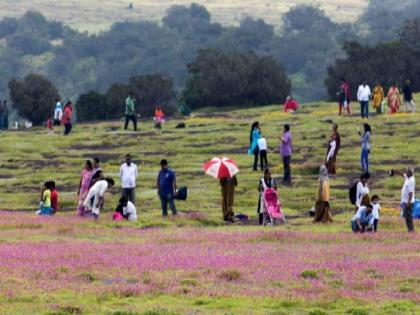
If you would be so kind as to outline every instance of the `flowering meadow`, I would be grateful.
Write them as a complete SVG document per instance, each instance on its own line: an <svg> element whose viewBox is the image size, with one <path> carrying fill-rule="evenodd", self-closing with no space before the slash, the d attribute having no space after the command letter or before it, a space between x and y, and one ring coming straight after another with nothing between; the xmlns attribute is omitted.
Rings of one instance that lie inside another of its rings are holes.
<svg viewBox="0 0 420 315"><path fill-rule="evenodd" d="M0 290L2 305L7 309L40 305L50 312L69 309L81 313L112 312L120 309L131 310L143 309L142 304L136 305L135 301L149 297L152 301L166 296L180 300L169 309L182 313L189 309L191 314L221 312L217 307L217 299L244 300L245 306L255 302L255 313L286 309L289 304L308 311L315 308L344 311L337 303L348 305L348 310L382 312L389 308L394 312L399 308L420 310L414 305L420 303L420 241L416 236L400 232L379 233L375 235L354 235L350 233L318 233L246 227L195 228L139 228L118 223L84 221L63 215L52 218L38 218L32 214L0 213ZM240 314L246 311L239 302L230 306ZM76 296L72 302L63 302L61 296ZM385 302L393 301L395 310ZM155 310L160 304L150 307Z"/></svg>
<svg viewBox="0 0 420 315"><path fill-rule="evenodd" d="M382 210L377 234L352 234L349 223L355 211L348 199L348 188L360 174L360 140L356 130L362 122L358 117L336 117L335 104L317 103L303 106L296 115L283 114L278 106L215 113L197 112L191 118L169 120L160 131L153 128L153 122L141 121L139 133L123 132L121 121L80 125L76 123L71 136L63 138L60 127L50 136L43 128L0 133L0 314L105 314L110 315L241 314L354 314L420 314L420 240L417 234L407 234L404 221L399 217L399 200L403 178L389 177L389 170L420 164L419 145L415 142L420 133L419 114L376 117L372 119L371 193L380 195ZM273 176L280 182L283 170L277 147L284 123L290 123L294 142L291 186L279 185L278 189L287 223L277 227L258 227L256 221L257 189L261 173L251 171L252 156L247 155L250 123L259 119L269 147L269 162ZM105 175L116 179L116 186L105 195L105 207L98 221L76 219L77 189L84 160L99 156ZM337 175L331 177L331 205L334 223L326 225L313 225L308 213L313 206L317 187L319 166L324 162L332 120L339 123L343 143L337 161ZM233 211L250 216L248 223L227 225L222 221L219 182L203 174L202 164L215 156L228 156L236 161L240 169ZM130 152L139 168L136 195L139 220L135 222L112 222L111 217L120 196L118 173L120 162ZM189 186L188 201L177 203L179 216L162 219L155 186L159 160L168 158L170 166L176 173L179 186ZM56 180L61 210L54 217L44 218L35 215L43 181ZM186 129L174 129L179 122L186 123Z"/></svg>

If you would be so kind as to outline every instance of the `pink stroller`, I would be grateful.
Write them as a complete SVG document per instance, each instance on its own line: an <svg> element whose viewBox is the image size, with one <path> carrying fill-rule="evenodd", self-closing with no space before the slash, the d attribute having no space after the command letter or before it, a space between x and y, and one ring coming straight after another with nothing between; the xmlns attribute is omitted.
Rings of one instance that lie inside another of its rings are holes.
<svg viewBox="0 0 420 315"><path fill-rule="evenodd" d="M285 223L286 221L283 213L281 209L281 205L279 200L277 191L275 189L269 188L264 191L265 212L266 210L265 217L266 218L267 214L270 219L270 226L279 225L281 221L282 222ZM263 220L266 221L266 219Z"/></svg>

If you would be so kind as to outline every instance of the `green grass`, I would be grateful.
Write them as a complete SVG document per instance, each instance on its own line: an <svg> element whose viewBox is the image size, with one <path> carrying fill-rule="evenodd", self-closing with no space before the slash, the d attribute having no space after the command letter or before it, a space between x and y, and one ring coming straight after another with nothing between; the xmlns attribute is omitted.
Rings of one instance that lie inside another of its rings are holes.
<svg viewBox="0 0 420 315"><path fill-rule="evenodd" d="M96 0L89 1L71 0L53 2L45 0L14 0L12 6L8 0L0 0L0 17L9 16L18 16L23 14L28 10L35 10L39 11L49 18L63 22L82 31L97 32L108 28L114 23L119 21L147 20L160 21L170 6L175 4L188 5L193 1L187 0L170 1L166 0L155 1L125 0L106 0L102 1ZM295 1L289 0L272 3L268 0L264 3L255 0L235 1L218 0L216 1L194 1L206 6L211 13L214 21L226 24L238 24L243 17L250 16L257 18L262 18L268 23L280 27L282 23L280 16L292 6L298 4L313 4L307 0L299 0ZM368 2L361 0L353 0L349 1L339 0L321 0L317 1L324 10L336 20L342 22L353 22L362 12ZM129 3L133 3L133 10L127 10Z"/></svg>

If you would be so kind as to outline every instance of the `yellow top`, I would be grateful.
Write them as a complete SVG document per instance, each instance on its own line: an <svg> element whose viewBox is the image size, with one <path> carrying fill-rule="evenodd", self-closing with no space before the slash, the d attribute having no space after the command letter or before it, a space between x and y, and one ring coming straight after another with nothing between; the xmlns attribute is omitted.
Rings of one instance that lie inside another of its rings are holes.
<svg viewBox="0 0 420 315"><path fill-rule="evenodd" d="M51 191L48 189L46 189L43 193L43 206L44 208L48 208L51 207Z"/></svg>
<svg viewBox="0 0 420 315"><path fill-rule="evenodd" d="M321 191L321 183L319 182L318 192L317 197L317 201L320 201L329 202L330 194L330 184L328 180L326 180L323 182L322 189L322 194Z"/></svg>
<svg viewBox="0 0 420 315"><path fill-rule="evenodd" d="M376 108L380 107L382 102L384 99L384 91L382 87L380 86L375 86L373 92L373 107Z"/></svg>

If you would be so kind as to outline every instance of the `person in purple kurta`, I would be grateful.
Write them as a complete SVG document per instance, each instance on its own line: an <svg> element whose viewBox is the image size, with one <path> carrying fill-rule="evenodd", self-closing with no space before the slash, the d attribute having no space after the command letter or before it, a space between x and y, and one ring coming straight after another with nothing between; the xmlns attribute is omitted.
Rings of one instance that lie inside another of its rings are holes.
<svg viewBox="0 0 420 315"><path fill-rule="evenodd" d="M284 132L282 138L281 136L280 154L282 158L284 167L284 174L283 183L286 184L290 184L291 182L291 171L290 166L292 151L292 136L290 132L290 126L286 124L284 127Z"/></svg>

